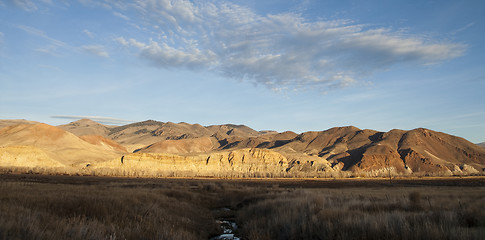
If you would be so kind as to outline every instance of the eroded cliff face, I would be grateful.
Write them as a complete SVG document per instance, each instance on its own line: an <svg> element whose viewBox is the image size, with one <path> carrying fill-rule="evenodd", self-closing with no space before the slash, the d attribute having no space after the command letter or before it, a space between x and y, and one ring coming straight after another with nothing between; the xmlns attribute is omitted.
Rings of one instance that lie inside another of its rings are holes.
<svg viewBox="0 0 485 240"><path fill-rule="evenodd" d="M123 175L134 175L139 174L143 175L164 176L191 176L248 177L260 177L283 176L288 172L288 159L284 156L276 152L269 150L252 148L254 149L242 149L231 151L223 151L210 153L191 155L184 155L157 153L135 153L124 156L122 160L118 159L102 163L94 164L84 170L100 173L100 174L114 172L120 173Z"/></svg>

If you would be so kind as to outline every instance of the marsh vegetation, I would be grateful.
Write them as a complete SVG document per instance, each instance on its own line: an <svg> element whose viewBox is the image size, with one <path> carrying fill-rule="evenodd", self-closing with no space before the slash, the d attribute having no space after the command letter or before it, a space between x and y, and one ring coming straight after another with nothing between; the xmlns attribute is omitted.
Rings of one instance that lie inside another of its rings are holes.
<svg viewBox="0 0 485 240"><path fill-rule="evenodd" d="M143 179L30 175L0 175L0 239L210 239L224 233L220 225L226 222L235 222L238 226L234 233L243 239L482 239L485 234L485 183L483 178L442 180L396 180L391 183L384 180L247 180L201 179Z"/></svg>

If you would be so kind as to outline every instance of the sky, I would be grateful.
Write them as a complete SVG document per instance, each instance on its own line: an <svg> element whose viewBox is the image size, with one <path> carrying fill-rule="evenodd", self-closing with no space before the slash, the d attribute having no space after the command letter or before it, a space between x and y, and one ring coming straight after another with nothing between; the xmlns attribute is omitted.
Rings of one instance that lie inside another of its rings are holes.
<svg viewBox="0 0 485 240"><path fill-rule="evenodd" d="M293 131L299 133L307 131L320 131L335 127L352 125L362 129L379 130L426 128L462 137L474 143L485 142L485 16L485 1L477 0L402 1L394 0L303 0L249 0L241 1L137 0L131 1L95 0L2 0L0 4L0 119L29 119L55 125L64 124L85 117L104 123L118 125L151 119L164 122L183 122L210 125L230 123L246 125L257 130Z"/></svg>

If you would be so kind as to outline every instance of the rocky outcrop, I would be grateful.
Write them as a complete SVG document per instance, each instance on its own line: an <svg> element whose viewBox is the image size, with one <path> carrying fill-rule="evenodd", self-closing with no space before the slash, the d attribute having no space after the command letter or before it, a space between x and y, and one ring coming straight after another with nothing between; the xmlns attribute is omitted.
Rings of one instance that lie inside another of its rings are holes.
<svg viewBox="0 0 485 240"><path fill-rule="evenodd" d="M288 176L289 166L289 162L287 158L281 154L270 150L253 148L251 149L242 149L231 151L227 151L215 152L207 154L187 155L182 155L154 153L136 153L124 156L123 161L120 159L103 163L95 164L90 167L91 171L100 173L114 171L123 175L134 175L139 174L143 175L164 176L206 176L229 177L275 177Z"/></svg>
<svg viewBox="0 0 485 240"><path fill-rule="evenodd" d="M183 176L187 177L196 176L233 177L313 177L317 176L324 177L339 176L340 169L332 167L330 163L323 159L318 157L298 154L282 154L271 150L258 148L246 148L226 151L217 151L208 153L186 154L152 153L145 153L139 152L123 156L123 160L117 159L102 163L94 164L84 170L96 174L107 174L129 176Z"/></svg>

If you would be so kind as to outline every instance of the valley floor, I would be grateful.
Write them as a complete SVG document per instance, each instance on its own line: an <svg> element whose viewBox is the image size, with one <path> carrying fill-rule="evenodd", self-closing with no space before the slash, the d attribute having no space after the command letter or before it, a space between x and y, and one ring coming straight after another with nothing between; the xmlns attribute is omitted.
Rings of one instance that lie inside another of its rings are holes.
<svg viewBox="0 0 485 240"><path fill-rule="evenodd" d="M0 239L215 239L224 234L225 225L237 225L232 234L242 239L482 239L485 234L485 177L480 177L385 179L249 179L171 178L155 179L73 176L20 175L4 174L0 176Z"/></svg>

